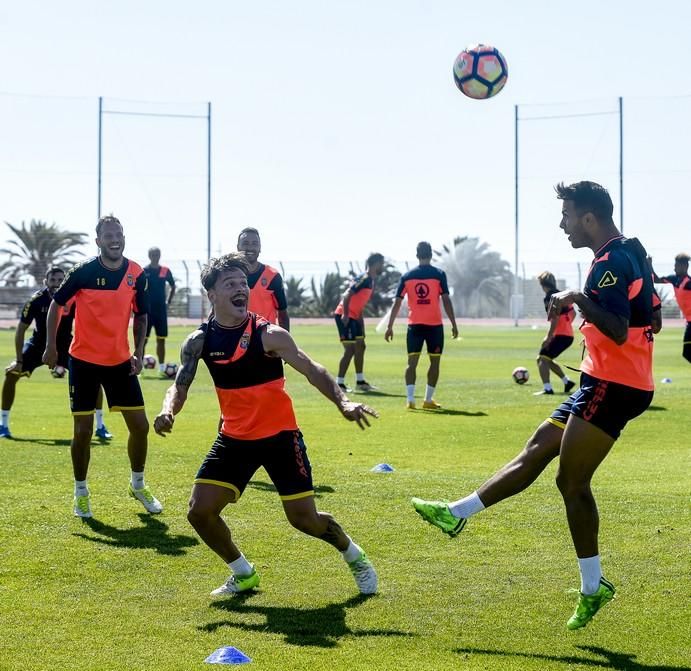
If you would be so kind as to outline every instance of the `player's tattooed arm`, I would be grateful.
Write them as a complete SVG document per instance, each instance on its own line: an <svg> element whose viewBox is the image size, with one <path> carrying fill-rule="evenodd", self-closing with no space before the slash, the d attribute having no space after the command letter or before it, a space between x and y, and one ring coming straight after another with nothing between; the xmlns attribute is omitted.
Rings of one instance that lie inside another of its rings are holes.
<svg viewBox="0 0 691 671"><path fill-rule="evenodd" d="M189 388L195 377L199 360L202 354L205 335L202 330L196 330L187 337L181 346L181 365L178 370L175 381L168 389L164 398L161 411L154 421L154 429L160 436L172 431L175 416L181 411L187 398Z"/></svg>

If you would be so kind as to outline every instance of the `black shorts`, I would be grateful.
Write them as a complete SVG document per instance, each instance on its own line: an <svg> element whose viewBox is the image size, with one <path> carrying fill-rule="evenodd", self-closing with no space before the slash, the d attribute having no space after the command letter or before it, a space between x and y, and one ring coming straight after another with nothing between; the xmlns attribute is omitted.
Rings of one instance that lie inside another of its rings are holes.
<svg viewBox="0 0 691 671"><path fill-rule="evenodd" d="M206 456L194 480L194 484L214 484L233 490L239 499L254 473L261 467L265 469L283 501L308 497L314 494L311 469L302 435L299 430L281 432L273 436L256 440L238 440L220 433Z"/></svg>
<svg viewBox="0 0 691 671"><path fill-rule="evenodd" d="M426 344L428 354L431 356L439 356L443 353L444 337L443 325L436 325L412 324L408 326L407 335L407 351L409 355L414 354L421 354L423 343Z"/></svg>
<svg viewBox="0 0 691 671"><path fill-rule="evenodd" d="M130 360L113 366L106 366L83 361L69 356L69 380L71 412L75 415L84 415L93 413L95 409L99 388L103 387L110 411L137 410L144 410L144 400L137 375L130 375L131 369Z"/></svg>
<svg viewBox="0 0 691 671"><path fill-rule="evenodd" d="M45 343L35 342L30 338L23 346L22 355L22 371L19 376L30 376L35 369L43 365L42 357L45 350ZM57 365L68 368L68 351L71 340L65 343L57 342Z"/></svg>
<svg viewBox="0 0 691 671"><path fill-rule="evenodd" d="M572 336L556 335L551 340L547 346L540 348L539 355L551 359L555 359L569 347L570 347L574 339Z"/></svg>
<svg viewBox="0 0 691 671"><path fill-rule="evenodd" d="M648 408L652 400L654 392L637 389L632 387L599 379L582 372L579 388L553 412L548 421L562 428L565 427L570 413L596 426L616 440L627 422L641 414Z"/></svg>
<svg viewBox="0 0 691 671"><path fill-rule="evenodd" d="M342 316L337 313L334 317L341 342L353 342L357 339L364 339L365 336L363 322L359 319L349 318L347 325L343 325Z"/></svg>
<svg viewBox="0 0 691 671"><path fill-rule="evenodd" d="M155 329L157 338L166 338L168 334L167 311L165 309L162 311L158 310L150 312L148 314L146 337L150 336L152 329Z"/></svg>

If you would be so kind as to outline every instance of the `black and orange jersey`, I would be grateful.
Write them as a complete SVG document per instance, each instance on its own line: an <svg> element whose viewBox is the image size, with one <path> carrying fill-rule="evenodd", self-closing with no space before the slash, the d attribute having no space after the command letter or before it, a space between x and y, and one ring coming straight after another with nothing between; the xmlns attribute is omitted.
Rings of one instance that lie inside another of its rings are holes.
<svg viewBox="0 0 691 671"><path fill-rule="evenodd" d="M658 278L664 283L671 284L674 290L676 300L682 313L687 321L691 321L691 276L687 275L681 276L674 274Z"/></svg>
<svg viewBox="0 0 691 671"><path fill-rule="evenodd" d="M645 250L636 238L628 239L618 235L597 250L586 280L584 294L603 309L627 319L629 324L627 340L623 345L618 345L587 320L581 326L587 349L587 354L581 365L581 370L594 377L648 391L655 389L652 374L653 336L651 327L654 298L652 278L647 265Z"/></svg>
<svg viewBox="0 0 691 671"><path fill-rule="evenodd" d="M360 319L363 311L372 294L374 286L374 280L367 271L354 279L352 281L346 292L350 295L348 311L348 317L354 319ZM334 311L334 315L343 315L344 307L344 302L342 298L338 305Z"/></svg>
<svg viewBox="0 0 691 671"><path fill-rule="evenodd" d="M446 274L442 270L426 263L407 272L401 277L395 296L402 299L407 294L409 311L408 318L408 324L421 324L435 326L442 325L442 318L440 304L440 296L449 294Z"/></svg>
<svg viewBox="0 0 691 671"><path fill-rule="evenodd" d="M129 342L129 323L132 313L139 315L148 313L149 306L146 275L140 265L123 257L121 267L113 271L102 264L99 257L94 257L76 266L68 272L63 283L52 298L62 307L74 296L75 306L74 335L69 353L76 358L91 363L109 366L122 363L131 357Z"/></svg>
<svg viewBox="0 0 691 671"><path fill-rule="evenodd" d="M248 274L247 280L250 291L248 310L262 316L272 323L277 323L277 310L287 310L287 303L281 275L277 270L270 266L260 263L257 270Z"/></svg>
<svg viewBox="0 0 691 671"><path fill-rule="evenodd" d="M143 268L148 280L149 306L150 312L158 314L165 313L167 304L166 287L167 283L171 288L175 287L175 280L169 268L161 265L154 267L149 264Z"/></svg>
<svg viewBox="0 0 691 671"><path fill-rule="evenodd" d="M32 295L23 307L20 316L20 322L28 326L34 321L34 330L31 336L31 341L38 346L45 346L47 333L46 326L46 322L48 309L52 300L52 297L47 287L43 287ZM67 312L60 320L57 335L57 343L69 343L72 337L72 320Z"/></svg>
<svg viewBox="0 0 691 671"><path fill-rule="evenodd" d="M553 334L553 336L562 336L573 337L573 330L572 323L575 318L575 309L571 306L562 308ZM558 292L556 289L545 294L544 301L545 310L547 313L550 303L551 297Z"/></svg>
<svg viewBox="0 0 691 671"><path fill-rule="evenodd" d="M265 318L249 312L247 320L237 327L231 328L221 326L214 317L199 327L205 335L202 357L208 368L215 385L222 416L221 434L240 440L253 440L265 438L287 430L298 430L291 400L286 391L282 359L268 355L263 349L262 334L269 324Z"/></svg>

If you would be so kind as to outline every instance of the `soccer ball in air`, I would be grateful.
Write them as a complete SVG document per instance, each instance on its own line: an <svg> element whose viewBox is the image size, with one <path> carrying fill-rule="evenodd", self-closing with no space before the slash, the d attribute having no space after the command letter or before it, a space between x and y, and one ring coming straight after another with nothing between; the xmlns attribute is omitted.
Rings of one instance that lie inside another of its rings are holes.
<svg viewBox="0 0 691 671"><path fill-rule="evenodd" d="M529 371L524 367L519 366L514 369L512 373L513 380L518 384L525 384L529 379Z"/></svg>
<svg viewBox="0 0 691 671"><path fill-rule="evenodd" d="M493 97L503 89L508 77L508 70L506 61L502 54L493 46L479 44L468 47L459 54L454 62L453 71L455 84L464 95L474 99L485 99Z"/></svg>
<svg viewBox="0 0 691 671"><path fill-rule="evenodd" d="M151 355L145 355L143 358L143 368L148 369L154 369L156 366L156 358Z"/></svg>
<svg viewBox="0 0 691 671"><path fill-rule="evenodd" d="M175 377L179 366L175 363L166 363L165 367L163 372L166 377L171 379Z"/></svg>
<svg viewBox="0 0 691 671"><path fill-rule="evenodd" d="M51 370L51 375L55 378L64 378L65 374L66 374L66 370L63 366L57 365Z"/></svg>

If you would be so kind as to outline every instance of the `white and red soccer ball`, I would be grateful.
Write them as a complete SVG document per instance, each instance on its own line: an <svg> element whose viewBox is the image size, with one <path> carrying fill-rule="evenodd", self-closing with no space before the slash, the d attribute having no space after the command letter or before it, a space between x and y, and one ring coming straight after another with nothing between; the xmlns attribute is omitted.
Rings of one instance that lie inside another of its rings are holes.
<svg viewBox="0 0 691 671"><path fill-rule="evenodd" d="M153 370L156 366L156 358L151 355L145 355L143 358L143 369Z"/></svg>
<svg viewBox="0 0 691 671"><path fill-rule="evenodd" d="M506 60L499 50L489 45L478 44L467 47L456 58L453 68L454 81L459 90L465 95L473 99L485 99L493 97L503 89L508 77L508 69Z"/></svg>
<svg viewBox="0 0 691 671"><path fill-rule="evenodd" d="M526 383L529 379L529 371L524 367L519 366L514 369L512 373L512 378L516 383L521 385Z"/></svg>

